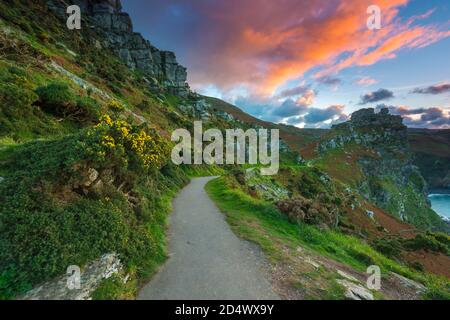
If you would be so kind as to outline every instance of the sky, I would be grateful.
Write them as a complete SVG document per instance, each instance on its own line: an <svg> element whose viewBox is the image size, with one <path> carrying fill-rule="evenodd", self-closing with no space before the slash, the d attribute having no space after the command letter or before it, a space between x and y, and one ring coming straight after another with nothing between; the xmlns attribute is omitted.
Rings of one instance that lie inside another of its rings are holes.
<svg viewBox="0 0 450 320"><path fill-rule="evenodd" d="M389 108L393 114L401 114L407 126L425 128L450 128L450 0L220 0L122 0L123 10L131 15L135 28L160 49L174 51L179 62L188 68L188 81L192 89L202 94L218 97L234 104L250 114L265 120L311 128L324 128L348 119L349 114L361 108ZM379 29L368 28L368 20L373 22L373 11L368 13L368 8L374 4L380 9L381 24Z"/></svg>

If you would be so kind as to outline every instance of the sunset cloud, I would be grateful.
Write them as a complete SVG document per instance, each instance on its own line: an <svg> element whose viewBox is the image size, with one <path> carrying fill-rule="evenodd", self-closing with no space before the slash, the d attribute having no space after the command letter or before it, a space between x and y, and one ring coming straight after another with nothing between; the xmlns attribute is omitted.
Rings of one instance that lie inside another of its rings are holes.
<svg viewBox="0 0 450 320"><path fill-rule="evenodd" d="M439 84L431 86L424 88L416 88L413 92L413 93L424 94L432 94L434 95L439 94L446 93L450 92L450 83L442 83L444 84Z"/></svg>
<svg viewBox="0 0 450 320"><path fill-rule="evenodd" d="M287 81L301 77L309 70L316 69L315 76L319 78L333 77L340 70L353 66L368 66L382 60L395 58L401 50L425 47L450 35L450 31L442 31L439 25L417 25L433 12L423 12L420 16L403 19L399 18L399 10L407 4L409 0L315 0L282 0L278 1L254 0L231 1L227 0L204 1L182 0L172 0L170 6L178 6L194 16L188 18L193 21L189 39L192 46L200 49L187 52L190 67L190 82L196 88L213 84L225 92L236 86L245 86L248 90L262 94L270 95ZM383 24L381 30L368 30L367 25L367 7L374 4L381 8ZM155 0L158 4L153 5L169 6L162 0Z"/></svg>
<svg viewBox="0 0 450 320"><path fill-rule="evenodd" d="M378 81L370 77L364 77L357 79L354 83L361 86L368 86L373 85L377 83L378 83Z"/></svg>
<svg viewBox="0 0 450 320"><path fill-rule="evenodd" d="M304 85L301 85L299 86L284 90L278 94L278 98L286 98L303 94L309 90L311 89L309 87Z"/></svg>
<svg viewBox="0 0 450 320"><path fill-rule="evenodd" d="M450 129L450 112L449 108L438 107L424 108L413 108L406 106L395 106L382 104L375 107L378 111L382 108L388 108L391 114L397 115L401 115L403 117L405 125L415 128L423 128L446 129Z"/></svg>
<svg viewBox="0 0 450 320"><path fill-rule="evenodd" d="M342 83L342 80L336 77L330 76L325 76L318 79L318 81L319 83L327 85L334 87L336 87Z"/></svg>
<svg viewBox="0 0 450 320"><path fill-rule="evenodd" d="M384 100L390 99L394 97L394 93L393 92L386 89L379 89L379 90L372 92L366 94L361 97L361 100L360 104L362 105L370 103L378 102Z"/></svg>
<svg viewBox="0 0 450 320"><path fill-rule="evenodd" d="M330 120L336 120L336 118L340 118L343 115L344 107L343 105L335 105L329 107L325 109L311 108L308 113L304 118L305 122L308 124L315 124L323 122Z"/></svg>

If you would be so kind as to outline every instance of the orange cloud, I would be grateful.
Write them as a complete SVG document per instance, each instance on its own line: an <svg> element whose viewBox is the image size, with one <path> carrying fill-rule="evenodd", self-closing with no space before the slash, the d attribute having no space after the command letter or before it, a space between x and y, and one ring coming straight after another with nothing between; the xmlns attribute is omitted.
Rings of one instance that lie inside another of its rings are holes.
<svg viewBox="0 0 450 320"><path fill-rule="evenodd" d="M214 6L204 5L203 10L213 24L209 30L214 46L210 43L202 63L208 63L208 67L194 73L193 82L197 84L214 84L223 89L231 88L237 84L243 85L258 94L270 95L287 81L300 77L309 70L317 67L316 77L321 77L336 73L345 68L353 66L367 66L382 60L395 58L401 50L419 48L429 45L450 35L450 31L442 31L436 26L413 26L413 22L428 17L431 11L403 22L398 17L399 9L408 3L408 0L319 0L315 1L303 0L245 0L239 1L217 0ZM382 30L369 30L366 25L368 16L366 12L368 6L374 4L380 6L382 13Z"/></svg>

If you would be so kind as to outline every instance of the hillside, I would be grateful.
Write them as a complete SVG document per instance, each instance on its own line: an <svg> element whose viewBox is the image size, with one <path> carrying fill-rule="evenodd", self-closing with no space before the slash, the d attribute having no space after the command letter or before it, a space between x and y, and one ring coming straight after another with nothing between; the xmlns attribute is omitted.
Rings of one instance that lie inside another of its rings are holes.
<svg viewBox="0 0 450 320"><path fill-rule="evenodd" d="M336 265L362 279L366 268L376 263L393 286L389 292L369 294L379 299L401 298L402 290L407 290L406 298L448 299L450 294L449 268L449 235L435 232L445 230L445 225L430 208L425 198L426 186L412 162L405 128L397 117L389 126L373 124L367 127L375 134L354 129L351 122L330 130L301 129L262 121L221 100L199 95L188 88L186 68L179 64L174 53L160 50L141 35L134 32L130 16L123 12L119 0L75 0L83 11L83 29L69 31L66 26L66 0L5 0L0 3L0 203L0 298L133 299L168 257L166 233L172 198L194 176L223 175L209 185L209 193L226 215L235 233L259 245L272 263L283 265L286 290L292 293L289 297L346 299L345 289L332 266ZM171 133L180 127L192 131L195 120L202 120L205 127L223 130L231 128L280 128L281 144L281 168L278 175L271 177L260 176L254 168L237 166L175 166L171 160ZM79 266L92 279L81 292L68 292L58 287L69 266ZM445 135L412 132L409 139L421 139L425 135L445 151ZM300 260L298 256L323 262L327 271ZM428 160L428 142L413 150ZM346 139L356 132L359 144ZM40 291L42 283L48 283L49 292ZM388 135L388 142L371 138ZM430 171L430 183L437 175L437 171ZM432 155L446 159L443 152ZM408 290L404 283L417 285Z"/></svg>

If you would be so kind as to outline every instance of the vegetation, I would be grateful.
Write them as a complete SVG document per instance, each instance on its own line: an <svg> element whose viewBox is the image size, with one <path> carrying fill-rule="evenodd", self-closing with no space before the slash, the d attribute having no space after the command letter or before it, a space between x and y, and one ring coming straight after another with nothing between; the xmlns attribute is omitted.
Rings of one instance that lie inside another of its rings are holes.
<svg viewBox="0 0 450 320"><path fill-rule="evenodd" d="M310 225L300 222L293 224L271 204L262 200L256 199L246 194L241 190L228 178L223 177L210 182L207 186L207 191L222 211L226 213L227 219L235 232L242 237L260 245L272 263L280 262L283 257L277 244L281 242L281 246L291 248L295 251L299 246L308 248L319 254L336 260L363 272L371 265L379 265L383 273L392 271L423 283L429 288L425 298L431 298L450 299L450 282L444 278L419 273L387 257L356 237L343 234L337 230L320 229L316 226Z"/></svg>
<svg viewBox="0 0 450 320"><path fill-rule="evenodd" d="M347 186L356 187L365 178L356 161L358 156L375 156L354 146L334 151L310 164L298 165L297 153L283 152L281 156L283 164L279 176L259 178L258 182L277 188L285 187L300 203L288 201L285 215L245 185L245 167L191 166L174 167L169 160L169 138L172 129L181 127L192 129L193 116L182 112L178 105L192 105L192 101L161 92L156 94L149 92L148 85L139 71L131 70L118 58L106 49L99 49L91 45L101 38L89 28L67 34L56 18L48 12L43 1L4 0L0 4L0 198L0 298L14 298L40 283L65 273L68 265L84 265L106 253L117 252L124 264L124 275L131 275L125 285L121 277L115 276L103 282L93 295L94 299L132 299L136 294L139 284L149 278L166 259L165 230L171 199L190 177L223 175L232 169L234 178L226 177L209 183L208 191L226 215L233 228L239 235L260 245L273 263L286 263L313 282L322 282L325 289L309 291L305 298L343 299L343 291L336 281L336 274L320 269L312 272L295 269L295 262L284 254L286 248L295 251L301 246L316 253L361 270L372 264L380 265L384 272L393 271L426 284L428 288L425 298L436 299L449 298L449 281L419 272L422 267L416 264L413 270L395 259L402 250L425 250L449 254L449 240L447 235L431 233L422 234L413 239L381 239L368 244L359 237L346 235L335 228L335 220L342 212L333 212L335 206L343 210L359 201L343 192ZM410 185L404 190L399 190L390 179L371 179L370 190L389 190L393 196L385 208L389 212L399 212L399 202L405 203L405 210L428 207L415 191L424 187L420 176L412 175ZM207 99L218 110L226 111L245 123L212 118L205 126L223 129L236 126L248 129L251 124L268 125L217 99ZM302 143L315 141L324 133L318 130L302 131L303 136L291 127L273 125L282 131L283 139L298 149ZM410 217L412 222L423 227L437 223L430 208ZM70 73L92 84L88 90L69 77ZM292 280L292 286L302 290L306 283ZM62 73L51 68L53 62L68 72Z"/></svg>
<svg viewBox="0 0 450 320"><path fill-rule="evenodd" d="M100 116L100 108L96 100L89 97L77 97L71 90L68 84L60 82L53 82L46 86L40 87L36 89L36 92L39 97L38 103L44 111L49 113L57 117L62 117L65 119L70 119L82 123L94 123Z"/></svg>
<svg viewBox="0 0 450 320"><path fill-rule="evenodd" d="M122 121L113 122L106 116L98 126L60 139L27 143L2 150L5 163L5 180L0 185L0 200L3 204L0 210L0 271L0 297L9 298L28 290L34 285L63 273L68 265L83 265L107 252L118 252L129 270L138 277L149 276L166 257L164 230L171 197L187 180L183 172L167 163L160 149L164 145L156 135L147 133L144 129L133 127ZM87 169L99 171L101 177L96 186L86 184Z"/></svg>

